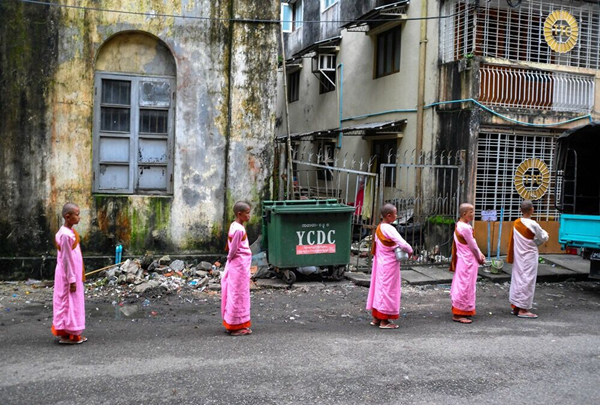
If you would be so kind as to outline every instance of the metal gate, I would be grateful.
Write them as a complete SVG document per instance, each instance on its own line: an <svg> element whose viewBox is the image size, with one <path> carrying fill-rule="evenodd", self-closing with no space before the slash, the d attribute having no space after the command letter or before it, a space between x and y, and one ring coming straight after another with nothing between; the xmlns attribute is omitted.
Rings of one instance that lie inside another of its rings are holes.
<svg viewBox="0 0 600 405"><path fill-rule="evenodd" d="M301 150L293 149L293 199L320 199L333 198L342 203L357 207L353 216L353 241L370 242L372 231L380 219L379 209L383 203L393 203L398 209L398 230L415 251L415 256L409 260L413 263L444 263L450 259L452 237L460 203L460 187L464 174L464 151L458 152L421 153L418 157L415 153L389 154L383 163L375 156L367 158L336 152L336 148L320 148L316 154L310 145ZM364 250L365 243L361 243L359 249Z"/></svg>
<svg viewBox="0 0 600 405"><path fill-rule="evenodd" d="M378 177L376 159L353 156L337 152L335 146L322 148L315 153L311 146L307 145L303 150L294 149L292 154L293 170L293 199L328 199L333 198L344 204L356 207L352 219L352 232L354 240L359 240L366 236L379 217L377 206Z"/></svg>
<svg viewBox="0 0 600 405"><path fill-rule="evenodd" d="M395 156L389 155L386 163L380 165L379 180L379 201L395 205L398 211L398 223L397 228L405 240L413 247L415 254L410 260L415 264L445 263L450 260L454 226L457 220L461 197L460 189L464 175L465 152L425 152L417 156L414 152Z"/></svg>

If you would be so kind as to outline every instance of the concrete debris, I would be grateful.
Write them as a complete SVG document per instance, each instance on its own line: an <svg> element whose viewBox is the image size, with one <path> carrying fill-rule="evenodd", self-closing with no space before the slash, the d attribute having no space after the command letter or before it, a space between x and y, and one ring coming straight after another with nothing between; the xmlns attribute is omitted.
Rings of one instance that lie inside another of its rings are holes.
<svg viewBox="0 0 600 405"><path fill-rule="evenodd" d="M220 262L213 264L206 262L202 262L198 265L190 263L186 264L183 260L177 260L171 261L170 257L164 256L157 260L147 253L141 260L128 260L120 266L116 265L100 273L100 277L87 281L88 293L97 296L104 296L122 299L128 299L144 297L150 297L159 298L165 295L177 293L184 289L193 290L197 289L202 291L206 288L219 289L222 270ZM126 317L131 315L121 311ZM147 268L142 267L147 264Z"/></svg>
<svg viewBox="0 0 600 405"><path fill-rule="evenodd" d="M147 270L154 260L152 255L147 253L142 258L140 262L142 269Z"/></svg>
<svg viewBox="0 0 600 405"><path fill-rule="evenodd" d="M172 262L169 267L176 272L179 271L181 272L185 267L185 263L181 260L176 260Z"/></svg>
<svg viewBox="0 0 600 405"><path fill-rule="evenodd" d="M208 262L203 261L198 264L197 269L200 270L207 271L207 272L212 270L213 265L212 264Z"/></svg>

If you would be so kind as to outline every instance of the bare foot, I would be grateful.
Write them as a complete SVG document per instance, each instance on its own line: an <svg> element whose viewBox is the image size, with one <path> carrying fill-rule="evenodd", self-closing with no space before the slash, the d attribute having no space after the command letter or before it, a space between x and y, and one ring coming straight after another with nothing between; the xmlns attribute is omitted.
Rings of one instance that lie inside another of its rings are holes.
<svg viewBox="0 0 600 405"><path fill-rule="evenodd" d="M530 312L526 310L523 309L519 310L519 311L517 316L520 318L525 318L534 319L538 317L537 315Z"/></svg>
<svg viewBox="0 0 600 405"><path fill-rule="evenodd" d="M379 325L379 328L382 329L395 329L399 328L399 325L383 320L382 320Z"/></svg>
<svg viewBox="0 0 600 405"><path fill-rule="evenodd" d="M247 328L243 329L242 329L234 331L231 332L231 336L240 336L249 335L252 333L251 329Z"/></svg>
<svg viewBox="0 0 600 405"><path fill-rule="evenodd" d="M472 320L466 317L453 315L452 320L455 322L466 324L471 324L472 322Z"/></svg>

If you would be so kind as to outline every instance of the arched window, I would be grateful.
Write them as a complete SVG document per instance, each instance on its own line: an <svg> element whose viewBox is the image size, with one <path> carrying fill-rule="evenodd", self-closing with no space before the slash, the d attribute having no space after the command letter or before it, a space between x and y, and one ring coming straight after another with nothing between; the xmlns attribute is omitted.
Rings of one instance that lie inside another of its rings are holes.
<svg viewBox="0 0 600 405"><path fill-rule="evenodd" d="M93 191L99 193L140 194L172 194L172 184L176 73L175 61L169 49L157 38L138 32L126 32L112 37L101 47L96 62L94 99L93 162Z"/></svg>

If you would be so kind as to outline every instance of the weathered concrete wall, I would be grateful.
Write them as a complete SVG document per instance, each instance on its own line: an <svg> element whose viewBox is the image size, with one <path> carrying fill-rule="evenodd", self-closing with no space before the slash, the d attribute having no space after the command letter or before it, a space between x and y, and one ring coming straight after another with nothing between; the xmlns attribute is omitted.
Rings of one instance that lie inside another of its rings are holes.
<svg viewBox="0 0 600 405"><path fill-rule="evenodd" d="M276 81L277 63L277 48L273 45L279 35L279 26L272 24L251 25L245 24L237 24L233 26L230 94L231 96L231 125L228 148L227 165L227 223L233 219L232 208L237 200L247 200L253 204L253 214L247 227L250 237L259 233L261 222L261 208L257 202L270 198L271 192L270 176L272 172L274 159L273 138L275 131ZM233 18L264 19L266 15L278 15L279 7L278 2L234 2Z"/></svg>
<svg viewBox="0 0 600 405"><path fill-rule="evenodd" d="M51 139L48 117L53 113L47 102L48 94L56 84L52 78L58 63L59 12L47 7L29 7L16 1L1 1L0 6L0 211L0 255L17 255L22 252L43 251L49 248L48 242L52 232L47 223L46 211L47 205L43 197L48 168L40 163L48 158Z"/></svg>
<svg viewBox="0 0 600 405"><path fill-rule="evenodd" d="M146 250L166 252L201 252L222 250L232 199L247 199L258 209L260 198L269 198L274 120L277 25L159 17L44 7L12 1L0 2L0 25L2 57L0 76L0 129L2 165L1 185L5 191L0 198L2 210L11 214L0 219L0 238L11 242L1 244L0 255L35 255L52 249L51 237L61 223L60 210L65 201L77 202L83 212L79 228L85 253L111 253L116 243L122 243L128 253L140 253ZM161 53L139 55L126 39L134 31L162 44L172 53L177 76L174 147L173 195L161 196L92 194L92 138L95 71L129 71L137 63L144 64ZM278 4L259 8L252 0L191 1L144 0L136 2L104 1L80 1L82 6L131 11L210 17L227 19L231 16L278 19ZM98 59L101 49L109 39L121 42L109 52ZM115 64L116 52L122 54L121 65Z"/></svg>

